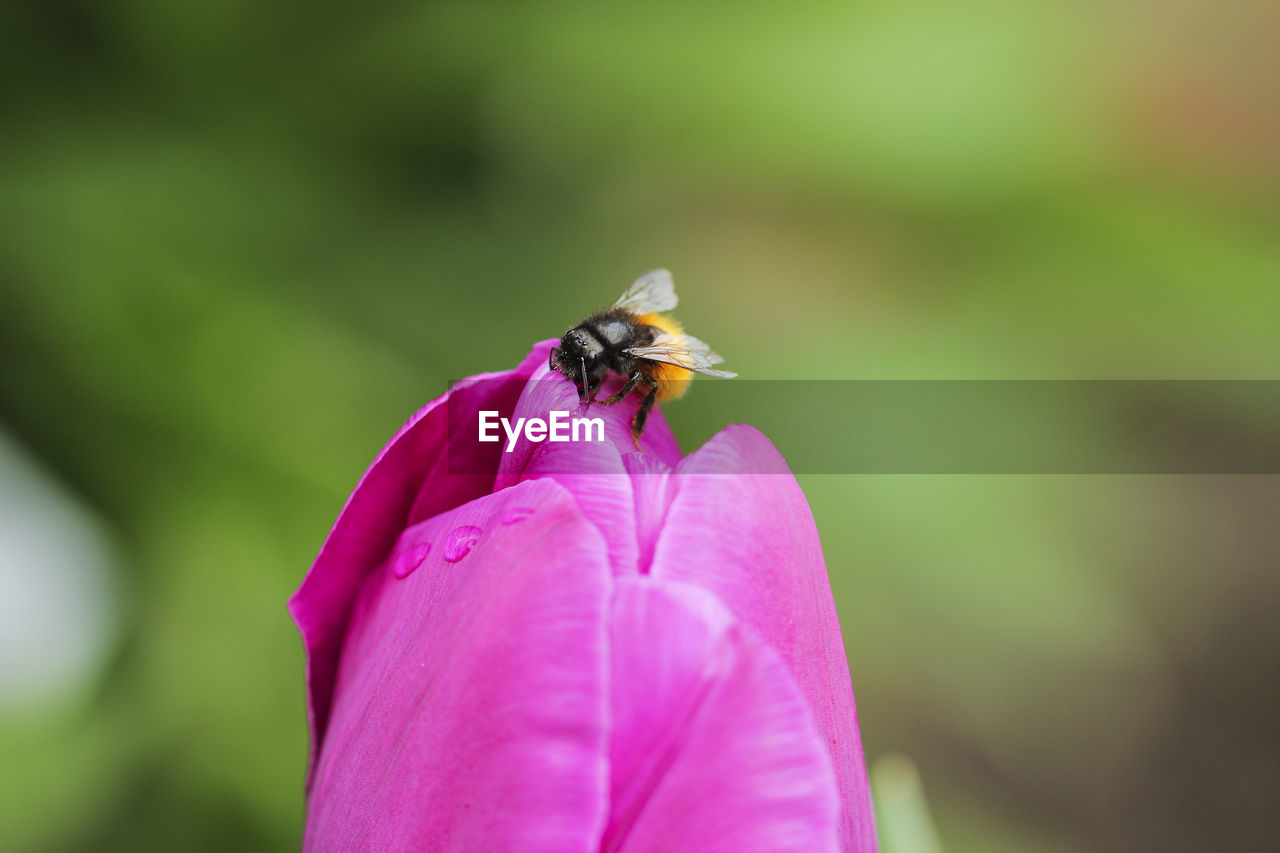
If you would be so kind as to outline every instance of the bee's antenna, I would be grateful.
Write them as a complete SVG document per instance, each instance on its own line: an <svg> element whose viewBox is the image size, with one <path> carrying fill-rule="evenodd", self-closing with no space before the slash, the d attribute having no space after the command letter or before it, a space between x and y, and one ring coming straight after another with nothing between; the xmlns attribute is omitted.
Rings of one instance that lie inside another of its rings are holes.
<svg viewBox="0 0 1280 853"><path fill-rule="evenodd" d="M586 372L585 361L585 357L580 357L580 362L582 369L582 389L581 396L582 400L586 402L587 407L589 407L591 401L589 397Z"/></svg>

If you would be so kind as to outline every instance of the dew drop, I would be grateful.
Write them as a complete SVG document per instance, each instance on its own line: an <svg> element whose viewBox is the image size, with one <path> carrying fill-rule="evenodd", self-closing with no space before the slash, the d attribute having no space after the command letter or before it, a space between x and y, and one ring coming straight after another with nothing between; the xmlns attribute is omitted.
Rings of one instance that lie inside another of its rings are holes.
<svg viewBox="0 0 1280 853"><path fill-rule="evenodd" d="M446 537L443 547L443 556L446 561L456 563L468 554L476 544L480 536L483 532L481 528L471 525L462 525L451 530Z"/></svg>
<svg viewBox="0 0 1280 853"><path fill-rule="evenodd" d="M430 550L430 543L421 543L409 547L398 556L393 567L393 572L396 578L405 578L418 568L424 561Z"/></svg>
<svg viewBox="0 0 1280 853"><path fill-rule="evenodd" d="M512 507L507 509L500 522L504 525L511 525L523 521L533 513L535 509L528 507Z"/></svg>

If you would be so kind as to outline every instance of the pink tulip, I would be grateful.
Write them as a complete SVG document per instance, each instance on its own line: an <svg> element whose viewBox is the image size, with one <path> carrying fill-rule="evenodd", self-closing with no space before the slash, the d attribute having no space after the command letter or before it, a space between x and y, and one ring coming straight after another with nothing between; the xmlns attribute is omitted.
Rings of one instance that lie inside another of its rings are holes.
<svg viewBox="0 0 1280 853"><path fill-rule="evenodd" d="M588 415L605 418L607 441L505 445L477 441L477 412L494 409L511 420L579 408L573 384L546 373L550 341L539 344L515 370L466 379L419 412L383 449L352 494L290 606L305 645L312 744L305 850L596 851L874 851L877 844L847 662L815 525L802 492L772 443L750 426L731 425L684 459L660 413L653 413L637 454L627 431L634 403L590 408Z"/></svg>

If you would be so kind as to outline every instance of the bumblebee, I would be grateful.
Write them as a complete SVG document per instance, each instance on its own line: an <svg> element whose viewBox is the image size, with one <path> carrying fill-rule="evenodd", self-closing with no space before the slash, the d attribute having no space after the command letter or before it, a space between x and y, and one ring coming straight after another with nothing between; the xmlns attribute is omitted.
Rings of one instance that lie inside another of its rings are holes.
<svg viewBox="0 0 1280 853"><path fill-rule="evenodd" d="M618 391L600 403L617 404L635 389L645 394L632 420L632 436L637 448L648 416L656 402L679 398L687 391L693 372L729 379L737 374L710 367L723 361L705 342L686 334L675 320L664 312L672 310L678 302L670 272L660 268L641 275L609 309L591 315L564 334L558 345L550 350L549 368L573 380L582 403L589 405L606 376L614 373L627 379Z"/></svg>

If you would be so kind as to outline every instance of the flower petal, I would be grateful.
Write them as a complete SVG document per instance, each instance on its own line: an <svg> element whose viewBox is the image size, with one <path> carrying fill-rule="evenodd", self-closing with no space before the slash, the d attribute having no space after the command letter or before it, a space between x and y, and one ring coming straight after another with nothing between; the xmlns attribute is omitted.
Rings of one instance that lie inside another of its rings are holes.
<svg viewBox="0 0 1280 853"><path fill-rule="evenodd" d="M600 401L585 408L580 404L576 389L571 381L542 364L533 373L517 404L514 418L547 418L551 411L569 412L573 417L600 418L604 425L604 442L536 443L520 439L511 453L503 454L502 473L509 477L535 468L538 474L596 473L591 455L581 462L576 455L586 448L606 446L614 458L638 451L631 437L631 421L640 403L640 392L634 392L625 400L609 406ZM652 454L671 467L678 464L682 457L677 442L659 407L655 407L648 418L639 448L647 454ZM610 376L597 392L597 400L602 400L622 386L622 379Z"/></svg>
<svg viewBox="0 0 1280 853"><path fill-rule="evenodd" d="M611 582L600 535L583 517L571 495L556 482L544 479L487 496L409 528L381 568L367 579L344 643L330 726L322 748L309 801L305 849L448 850L594 851L607 808L607 612Z"/></svg>
<svg viewBox="0 0 1280 853"><path fill-rule="evenodd" d="M674 495L656 545L650 575L658 580L689 582L713 592L737 618L754 627L787 664L808 703L833 760L842 798L841 838L844 851L874 850L876 845L873 813L846 655L816 527L805 498L784 460L765 436L748 425L733 425L720 432L678 466L671 485Z"/></svg>
<svg viewBox="0 0 1280 853"><path fill-rule="evenodd" d="M629 453L622 456L623 466L630 475L635 499L635 520L638 549L638 570L640 574L648 574L657 540L671 500L672 469L654 454L640 453Z"/></svg>
<svg viewBox="0 0 1280 853"><path fill-rule="evenodd" d="M514 418L548 418L550 411L566 411L582 417L601 418L604 424L605 442L531 443L521 438L510 453L503 453L495 486L496 490L516 482L542 477L553 477L573 492L588 519L599 528L607 540L611 564L616 575L637 573L641 550L635 521L640 510L633 482L622 459L637 454L630 433L631 418L638 404L633 398L615 405L596 404L582 411L573 384L558 374L551 374L544 364L526 386L515 408ZM672 432L659 411L653 411L641 440L644 457L652 457L654 465L672 467L682 458ZM597 394L602 399L621 385L621 380L612 377Z"/></svg>
<svg viewBox="0 0 1280 853"><path fill-rule="evenodd" d="M515 370L481 375L464 380L417 412L376 457L343 508L311 568L288 605L302 635L307 656L308 712L311 730L311 767L326 734L339 651L349 614L362 579L380 563L404 527L490 492L498 465L501 446L469 440L477 433L451 428L452 423L483 408L511 413L528 377L547 362L550 340L537 345ZM450 466L455 454L473 464Z"/></svg>
<svg viewBox="0 0 1280 853"><path fill-rule="evenodd" d="M783 662L749 627L742 624L711 594L692 585L635 578L618 580L613 604L612 657L611 813L600 848L607 853L684 850L748 853L770 851L837 851L839 803L834 772L808 707Z"/></svg>

